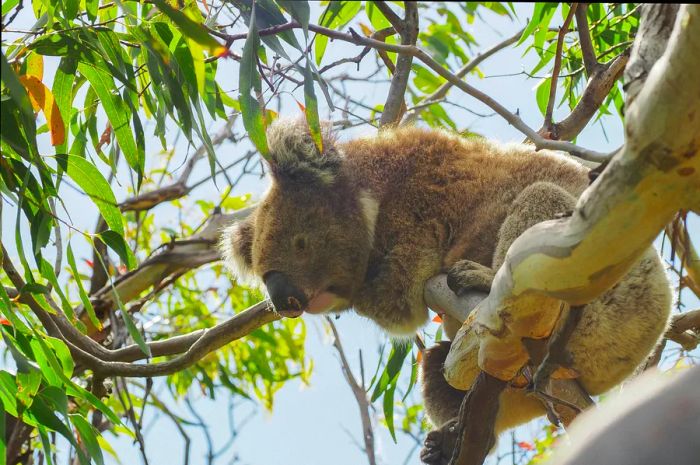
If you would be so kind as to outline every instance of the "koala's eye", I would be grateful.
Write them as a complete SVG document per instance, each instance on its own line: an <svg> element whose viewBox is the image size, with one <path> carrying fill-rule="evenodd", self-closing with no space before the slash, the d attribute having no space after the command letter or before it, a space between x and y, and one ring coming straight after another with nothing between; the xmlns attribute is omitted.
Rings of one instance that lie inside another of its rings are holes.
<svg viewBox="0 0 700 465"><path fill-rule="evenodd" d="M295 250L299 252L303 252L307 250L308 246L308 242L305 236L303 235L296 235L293 239L293 246Z"/></svg>

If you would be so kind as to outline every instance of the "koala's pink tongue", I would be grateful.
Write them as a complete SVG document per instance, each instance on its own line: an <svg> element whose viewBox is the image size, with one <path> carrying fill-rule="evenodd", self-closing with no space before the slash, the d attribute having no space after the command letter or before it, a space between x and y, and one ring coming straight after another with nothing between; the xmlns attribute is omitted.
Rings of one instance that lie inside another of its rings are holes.
<svg viewBox="0 0 700 465"><path fill-rule="evenodd" d="M324 292L319 294L309 301L306 311L313 314L320 313L330 308L336 299L335 295L329 292Z"/></svg>

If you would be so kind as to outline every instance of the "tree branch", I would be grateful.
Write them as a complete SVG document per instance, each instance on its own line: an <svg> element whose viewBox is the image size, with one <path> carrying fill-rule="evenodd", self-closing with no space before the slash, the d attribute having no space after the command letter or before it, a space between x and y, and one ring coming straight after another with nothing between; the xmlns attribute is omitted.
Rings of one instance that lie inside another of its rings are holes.
<svg viewBox="0 0 700 465"><path fill-rule="evenodd" d="M543 149L562 150L589 161L600 162L609 159L609 155L582 148L568 142L548 140L539 135L535 130L526 125L520 117L508 110L494 99L463 81L439 64L428 54L417 46L389 44L378 40L361 36L351 29L349 34L337 31L309 23L309 30L339 40L363 46L369 46L375 49L389 51L401 54L409 54L421 61L438 74L469 95L482 102L504 118L510 124L529 138L538 150ZM284 24L260 30L260 35L267 35L302 27L299 23L293 21ZM230 39L235 40L245 38L247 34L240 34L236 35L226 35Z"/></svg>
<svg viewBox="0 0 700 465"><path fill-rule="evenodd" d="M500 394L506 387L507 383L485 372L481 372L465 396L458 415L459 421L456 427L457 439L449 465L482 465L491 448L495 445L496 438L494 432L494 427L498 411Z"/></svg>
<svg viewBox="0 0 700 465"><path fill-rule="evenodd" d="M522 34L524 29L520 30L508 38L479 54L460 68L454 75L461 79L478 67L484 61L499 51L518 41ZM406 116L402 124L406 124L415 119L418 113L418 105L433 103L445 97L450 89L453 87L453 83L448 81L443 84L431 94L421 99L415 107Z"/></svg>
<svg viewBox="0 0 700 465"><path fill-rule="evenodd" d="M370 465L376 465L373 429L370 414L370 403L367 398L367 394L364 387L359 384L353 375L345 354L337 329L332 320L328 317L324 318L329 325L334 337L333 345L339 354L343 374L351 389L359 407L363 430L364 449Z"/></svg>
<svg viewBox="0 0 700 465"><path fill-rule="evenodd" d="M587 15L588 4L582 2L575 11L576 20L579 38L579 42L581 47L585 70L588 77L592 76L598 72L601 65L597 62L596 53L591 38Z"/></svg>
<svg viewBox="0 0 700 465"><path fill-rule="evenodd" d="M544 129L550 134L553 126L553 112L556 98L556 94L559 74L560 73L564 38L569 30L569 26L579 6L577 3L572 3L568 14L558 33L555 57L550 85L549 97L544 120Z"/></svg>
<svg viewBox="0 0 700 465"><path fill-rule="evenodd" d="M637 260L678 209L700 204L700 136L693 118L700 113L700 95L695 87L681 86L679 82L700 82L700 70L695 61L700 52L700 6L684 4L665 53L655 65L633 103L629 106L625 125L626 143L597 180L581 197L571 217L541 223L529 229L511 245L504 264L497 273L489 296L478 308L472 324L463 326L454 341L445 365L446 378L454 387L465 389L472 385L471 365L478 351L478 364L482 369L503 380L511 380L529 358L520 341L524 337L548 337L558 317L560 300L576 306L586 304L617 283Z"/></svg>
<svg viewBox="0 0 700 465"><path fill-rule="evenodd" d="M572 140L581 132L596 113L614 85L622 74L629 59L629 49L625 51L607 63L596 67L596 71L591 76L577 104L569 116L558 123L554 123L550 132L552 138L559 140ZM538 132L544 132L545 125Z"/></svg>
<svg viewBox="0 0 700 465"><path fill-rule="evenodd" d="M174 241L163 246L163 251L149 258L139 265L136 269L115 278L112 283L106 285L91 296L91 300L97 314L101 319L108 311L116 308L114 292L118 293L121 302L126 303L135 299L143 292L172 275L180 274L208 263L219 260L220 256L216 247L223 227L234 221L243 219L249 215L252 209L248 208L229 214L216 214L211 217L204 228L198 233L186 240ZM88 321L83 314L84 310L81 305L76 311L87 325Z"/></svg>
<svg viewBox="0 0 700 465"><path fill-rule="evenodd" d="M640 91L652 67L667 49L669 38L673 30L679 8L679 4L644 4L641 8L641 18L639 28L632 48L630 61L625 70L624 87L626 94L626 105L630 105Z"/></svg>
<svg viewBox="0 0 700 465"><path fill-rule="evenodd" d="M380 127L394 125L399 122L406 108L404 97L410 75L413 56L406 53L398 56L389 91L380 120ZM417 3L413 2L405 2L405 19L398 24L394 24L395 21L399 21L397 17L387 16L392 25L401 35L401 44L409 46L415 46L418 33L418 20ZM389 12L394 13L384 2L374 2L377 6L386 16Z"/></svg>
<svg viewBox="0 0 700 465"><path fill-rule="evenodd" d="M681 276L682 284L690 289L700 298L700 257L690 239L685 221L685 215L688 213L679 213L674 219L666 228L666 233L671 240L674 252L681 259L681 272L685 269L685 276Z"/></svg>
<svg viewBox="0 0 700 465"><path fill-rule="evenodd" d="M187 188L187 182L197 162L205 156L207 152L207 148L202 144L187 162L177 181L169 185L161 187L152 191L139 194L126 200L118 205L122 212L131 211L139 211L148 210L164 202L174 200L182 197L188 194L192 188ZM222 143L231 136L231 129L237 118L238 114L236 113L229 118L224 126L211 139L212 146L216 147Z"/></svg>

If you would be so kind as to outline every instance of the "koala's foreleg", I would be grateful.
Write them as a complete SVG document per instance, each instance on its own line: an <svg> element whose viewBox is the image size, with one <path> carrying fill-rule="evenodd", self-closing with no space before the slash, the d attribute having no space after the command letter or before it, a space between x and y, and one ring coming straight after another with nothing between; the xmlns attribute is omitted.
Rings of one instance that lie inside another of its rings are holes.
<svg viewBox="0 0 700 465"><path fill-rule="evenodd" d="M456 294L461 295L470 290L489 291L496 271L502 265L510 245L526 230L540 222L557 218L561 214L571 210L575 205L576 199L568 192L559 186L548 182L537 182L524 189L516 198L511 205L508 213L500 228L491 268L469 260L461 260L455 263L448 272L448 285Z"/></svg>

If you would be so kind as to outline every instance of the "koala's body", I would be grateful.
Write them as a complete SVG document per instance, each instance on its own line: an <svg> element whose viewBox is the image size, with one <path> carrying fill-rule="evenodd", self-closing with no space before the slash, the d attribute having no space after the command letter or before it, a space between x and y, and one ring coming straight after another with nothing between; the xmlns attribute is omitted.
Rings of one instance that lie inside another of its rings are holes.
<svg viewBox="0 0 700 465"><path fill-rule="evenodd" d="M586 168L567 157L520 144L502 145L481 139L465 139L444 132L414 128L390 129L375 136L338 144L325 132L322 154L312 142L304 120L276 122L268 132L272 186L250 218L227 229L221 246L226 260L240 280L263 282L277 311L286 316L353 309L394 335L410 335L429 319L423 296L426 279L447 270L451 288L457 292L471 287L489 291L493 272L499 268L511 243L528 227L573 209L577 198L589 184ZM625 379L652 351L667 326L671 305L671 290L658 254L651 248L621 283L587 306L569 346L581 382L590 394L602 393ZM440 370L450 345L442 343L427 351L422 368L426 412L436 427L455 417L464 393L448 386ZM541 403L520 390L508 389L502 394L496 433L545 413ZM459 325L445 317L445 331L451 339Z"/></svg>

